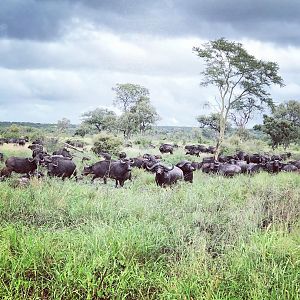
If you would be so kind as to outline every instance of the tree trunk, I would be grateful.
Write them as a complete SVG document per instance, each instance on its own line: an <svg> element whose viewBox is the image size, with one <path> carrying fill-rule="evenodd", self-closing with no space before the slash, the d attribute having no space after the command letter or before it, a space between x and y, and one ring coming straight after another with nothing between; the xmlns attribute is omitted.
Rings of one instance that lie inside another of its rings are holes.
<svg viewBox="0 0 300 300"><path fill-rule="evenodd" d="M222 99L222 108L220 112L220 127L218 139L216 147L216 150L214 155L214 159L217 160L220 153L221 147L223 143L225 134L225 129L228 111L228 109L224 117L225 110L225 106L224 99Z"/></svg>
<svg viewBox="0 0 300 300"><path fill-rule="evenodd" d="M225 126L224 122L220 121L220 130L218 139L216 147L216 150L214 156L215 160L217 160L220 153L221 147L224 141L225 131Z"/></svg>

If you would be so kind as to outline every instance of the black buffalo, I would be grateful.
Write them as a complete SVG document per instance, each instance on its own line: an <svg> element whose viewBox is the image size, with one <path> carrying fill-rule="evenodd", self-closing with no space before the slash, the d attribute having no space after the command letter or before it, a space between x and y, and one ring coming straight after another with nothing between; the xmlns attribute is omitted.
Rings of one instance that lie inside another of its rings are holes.
<svg viewBox="0 0 300 300"><path fill-rule="evenodd" d="M299 169L300 169L300 160L296 161L295 161L289 162L294 165Z"/></svg>
<svg viewBox="0 0 300 300"><path fill-rule="evenodd" d="M193 167L192 163L186 160L183 160L175 165L183 171L184 181L189 181L187 182L193 183L193 173L196 169Z"/></svg>
<svg viewBox="0 0 300 300"><path fill-rule="evenodd" d="M2 153L0 153L0 162L3 162L4 160L4 154Z"/></svg>
<svg viewBox="0 0 300 300"><path fill-rule="evenodd" d="M280 172L282 167L282 165L280 161L278 160L273 160L275 161L271 161L264 163L261 164L263 169L268 172L271 173L275 173L275 174Z"/></svg>
<svg viewBox="0 0 300 300"><path fill-rule="evenodd" d="M36 170L38 165L44 161L44 160L43 156L39 155L34 158L29 158L11 157L6 160L5 164L7 169L9 173L9 175L13 172L14 172L22 174L27 174L29 177Z"/></svg>
<svg viewBox="0 0 300 300"><path fill-rule="evenodd" d="M295 165L291 164L284 164L281 169L281 171L286 172L297 172L298 170L298 169Z"/></svg>
<svg viewBox="0 0 300 300"><path fill-rule="evenodd" d="M83 175L89 175L89 174L93 175L92 180L93 181L97 178L103 178L105 185L107 182L107 177L112 178L116 180L116 186L117 188L118 184L122 187L123 186L125 181L129 179L131 179L131 164L134 162L130 160L121 160L117 161L111 160L104 160L93 164L94 165L84 167L82 174Z"/></svg>
<svg viewBox="0 0 300 300"><path fill-rule="evenodd" d="M29 145L28 148L32 150L32 156L33 158L40 154L44 155L48 155L47 154L44 150L42 145L38 144L31 144L33 145Z"/></svg>
<svg viewBox="0 0 300 300"><path fill-rule="evenodd" d="M113 161L111 160L102 160L104 161L100 161L90 166L85 166L83 170L82 175L86 176L87 175L93 175L92 179L92 183L96 178L103 178L105 185L107 182L107 178L109 173L109 169Z"/></svg>
<svg viewBox="0 0 300 300"><path fill-rule="evenodd" d="M139 168L143 168L144 162L145 159L142 157L137 157L130 159L134 162L130 165L133 167Z"/></svg>
<svg viewBox="0 0 300 300"><path fill-rule="evenodd" d="M127 156L128 155L124 152L120 152L119 155L119 159L125 159Z"/></svg>
<svg viewBox="0 0 300 300"><path fill-rule="evenodd" d="M127 180L131 180L132 176L131 175L131 167L132 161L127 159L123 159L123 160L116 161L111 164L108 175L109 177L110 178L115 179L115 187L119 186L118 185L118 184L122 187L124 186L124 182Z"/></svg>
<svg viewBox="0 0 300 300"><path fill-rule="evenodd" d="M73 175L76 179L76 166L74 162L69 158L58 155L54 155L47 158L45 158L47 170L48 170L48 176L53 177L59 177L63 179L67 178L71 178Z"/></svg>
<svg viewBox="0 0 300 300"><path fill-rule="evenodd" d="M245 160L245 155L246 157L247 153L243 151L238 151L235 156L237 156L235 157L239 160Z"/></svg>
<svg viewBox="0 0 300 300"><path fill-rule="evenodd" d="M246 174L247 174L251 175L259 172L261 168L261 166L260 164L252 163L247 164L245 161L237 161L236 164L241 167L241 173Z"/></svg>
<svg viewBox="0 0 300 300"><path fill-rule="evenodd" d="M18 139L18 144L21 146L25 146L26 142L26 140L22 138L23 139L19 138L21 139Z"/></svg>
<svg viewBox="0 0 300 300"><path fill-rule="evenodd" d="M163 144L159 147L159 151L163 154L164 153L168 153L173 154L173 145L169 144Z"/></svg>
<svg viewBox="0 0 300 300"><path fill-rule="evenodd" d="M57 150L53 152L53 155L61 155L68 158L72 158L72 156L70 152L65 148L64 148Z"/></svg>
<svg viewBox="0 0 300 300"><path fill-rule="evenodd" d="M154 170L156 174L155 177L155 181L157 185L162 187L170 185L177 183L178 180L184 180L183 171L179 168L177 166L167 167L159 163L155 163L152 167L148 168L148 170L152 171Z"/></svg>
<svg viewBox="0 0 300 300"><path fill-rule="evenodd" d="M201 152L196 145L187 145L185 146L186 154L187 155L192 155L199 156L200 151Z"/></svg>
<svg viewBox="0 0 300 300"><path fill-rule="evenodd" d="M207 153L214 154L216 151L216 147L214 146L208 146L207 149Z"/></svg>
<svg viewBox="0 0 300 300"><path fill-rule="evenodd" d="M215 163L214 168L214 172L215 172L221 175L228 177L233 177L233 176L241 173L241 171L242 171L240 166L233 164L229 164L227 163L223 164L219 163Z"/></svg>
<svg viewBox="0 0 300 300"><path fill-rule="evenodd" d="M191 164L195 169L196 170L200 170L202 168L202 164L204 163L201 162L192 162Z"/></svg>

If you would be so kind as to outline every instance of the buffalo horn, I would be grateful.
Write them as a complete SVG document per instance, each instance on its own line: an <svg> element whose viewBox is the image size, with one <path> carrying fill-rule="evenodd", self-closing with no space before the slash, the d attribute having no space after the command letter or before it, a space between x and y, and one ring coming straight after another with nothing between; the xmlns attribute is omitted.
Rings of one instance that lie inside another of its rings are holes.
<svg viewBox="0 0 300 300"><path fill-rule="evenodd" d="M170 171L174 169L174 165L170 166L172 167L164 166L163 167L165 171Z"/></svg>
<svg viewBox="0 0 300 300"><path fill-rule="evenodd" d="M151 171L152 170L156 167L160 165L159 161L158 163L156 163L150 167L147 166L147 163L146 166L147 170Z"/></svg>
<svg viewBox="0 0 300 300"><path fill-rule="evenodd" d="M179 168L180 168L184 166L186 164L190 162L186 160L184 160L177 165Z"/></svg>

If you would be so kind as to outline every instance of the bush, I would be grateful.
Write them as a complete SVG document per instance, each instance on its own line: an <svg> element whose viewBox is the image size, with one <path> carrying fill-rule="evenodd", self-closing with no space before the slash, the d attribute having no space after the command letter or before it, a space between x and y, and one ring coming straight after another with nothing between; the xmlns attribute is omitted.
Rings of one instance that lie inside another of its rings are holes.
<svg viewBox="0 0 300 300"><path fill-rule="evenodd" d="M63 144L58 142L60 141L56 138L52 137L46 137L48 138L44 138L44 146L47 150L47 152L51 153L56 150L58 150L58 149L63 147Z"/></svg>
<svg viewBox="0 0 300 300"><path fill-rule="evenodd" d="M135 145L138 145L144 148L148 148L151 143L152 145L152 143L151 139L144 137L141 137L137 138L134 142Z"/></svg>
<svg viewBox="0 0 300 300"><path fill-rule="evenodd" d="M100 133L96 138L94 144L94 145L91 149L95 154L99 154L102 152L106 152L112 154L118 154L120 151L123 144L123 141L118 137L110 134L104 133Z"/></svg>

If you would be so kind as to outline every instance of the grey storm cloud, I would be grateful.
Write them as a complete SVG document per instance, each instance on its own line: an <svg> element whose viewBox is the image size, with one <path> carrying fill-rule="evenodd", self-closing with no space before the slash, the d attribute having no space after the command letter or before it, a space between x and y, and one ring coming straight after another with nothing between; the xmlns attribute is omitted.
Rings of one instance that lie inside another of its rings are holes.
<svg viewBox="0 0 300 300"><path fill-rule="evenodd" d="M112 109L112 102L114 95L111 89L116 83L126 82L137 83L149 88L152 102L163 119L160 124L196 126L195 116L204 113L209 113L205 107L205 103L214 101L216 94L213 88L199 88L202 63L192 51L192 47L211 39L222 37L241 41L250 53L261 59L275 61L279 63L286 85L285 89L273 88L272 93L274 99L280 101L297 98L300 92L300 47L300 21L298 17L300 10L300 1L258 0L249 1L243 0L0 0L0 120L19 121L54 122L63 117L69 118L72 122L79 123L82 113L100 106Z"/></svg>
<svg viewBox="0 0 300 300"><path fill-rule="evenodd" d="M74 19L89 21L99 27L122 33L135 32L166 36L199 35L206 38L213 38L223 36L230 38L236 38L245 37L281 43L298 44L300 40L298 32L300 28L299 14L300 10L300 2L296 0L283 1L279 0L255 0L251 1L219 0L145 0L141 1L135 0L1 0L0 5L0 35L10 38L41 40L49 40L58 38L64 34Z"/></svg>

